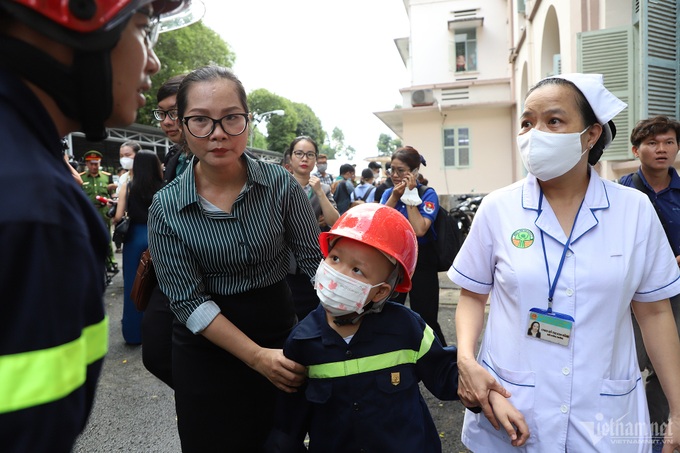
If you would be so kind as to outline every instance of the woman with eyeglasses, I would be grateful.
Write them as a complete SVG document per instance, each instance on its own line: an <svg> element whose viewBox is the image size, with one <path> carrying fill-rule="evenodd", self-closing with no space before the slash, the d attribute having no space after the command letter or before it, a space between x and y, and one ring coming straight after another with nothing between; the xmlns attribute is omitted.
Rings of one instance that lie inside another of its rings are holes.
<svg viewBox="0 0 680 453"><path fill-rule="evenodd" d="M321 231L328 231L339 217L336 204L330 189L330 185L322 184L319 177L310 174L314 168L318 154L318 145L311 137L305 136L300 136L293 140L284 154L284 159L288 164L288 169L304 189L317 217Z"/></svg>
<svg viewBox="0 0 680 453"><path fill-rule="evenodd" d="M301 136L294 139L284 153L284 161L287 169L291 172L306 194L316 217L321 231L328 231L339 217L336 204L329 185L321 183L320 178L310 174L314 168L318 154L318 145L311 137ZM293 295L296 313L300 321L319 305L319 300L310 280L292 257L286 279Z"/></svg>
<svg viewBox="0 0 680 453"><path fill-rule="evenodd" d="M245 154L250 119L244 86L228 68L209 66L194 70L184 78L177 94L178 116L187 144L196 157L187 170L157 193L149 213L149 246L161 289L168 297L176 319L173 326L173 377L179 433L183 452L260 451L272 424L273 409L277 391L294 392L304 379L304 367L284 357L281 348L296 319L290 290L285 281L290 250L303 272L311 280L322 257L316 239L320 231L304 190L287 171L280 166L254 160Z"/></svg>
<svg viewBox="0 0 680 453"><path fill-rule="evenodd" d="M418 189L421 185L417 179L421 163L425 165L424 160L418 151L409 145L396 150L393 154L390 164L393 187L386 189L383 194L380 202L398 210L407 218L414 229L418 238L418 258L415 272L412 278L412 288L408 294L410 307L419 314L424 320L435 332L442 344L447 345L441 328L438 322L439 300L439 285L434 235L430 233L439 207L438 196L433 188L427 188L421 196ZM404 304L408 293L401 293L394 300Z"/></svg>

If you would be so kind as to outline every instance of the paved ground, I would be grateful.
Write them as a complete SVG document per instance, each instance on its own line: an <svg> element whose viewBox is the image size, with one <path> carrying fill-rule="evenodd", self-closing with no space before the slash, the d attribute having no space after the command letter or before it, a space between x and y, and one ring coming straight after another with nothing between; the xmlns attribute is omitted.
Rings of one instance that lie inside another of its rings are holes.
<svg viewBox="0 0 680 453"><path fill-rule="evenodd" d="M105 302L110 319L110 343L98 389L95 404L88 425L74 448L73 453L108 453L112 452L141 453L151 452L172 453L181 451L177 433L173 394L169 388L146 371L142 364L141 347L131 347L124 344L120 329L120 322L122 310L122 273L119 273L107 289ZM467 451L460 442L460 432L464 410L460 402L442 402L435 398L423 387L423 394L429 406L441 437L444 452L455 453ZM439 322L448 341L455 344L454 311L459 292L444 275L440 274L441 289ZM118 256L119 264L123 260Z"/></svg>

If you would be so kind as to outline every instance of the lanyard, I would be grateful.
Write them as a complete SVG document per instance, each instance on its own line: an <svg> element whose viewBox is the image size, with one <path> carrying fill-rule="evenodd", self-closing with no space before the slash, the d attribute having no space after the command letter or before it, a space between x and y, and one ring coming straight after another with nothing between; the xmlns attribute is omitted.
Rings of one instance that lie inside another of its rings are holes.
<svg viewBox="0 0 680 453"><path fill-rule="evenodd" d="M548 300L548 313L552 313L553 297L556 289L556 285L562 269L569 246L570 246L573 233L583 202L582 200L576 215L568 238L564 246L561 258L554 278L552 282L550 280L549 264L548 263L543 230L541 230L542 247L543 251L546 268L549 289ZM543 197L543 193L541 190L538 208L539 216L540 216Z"/></svg>

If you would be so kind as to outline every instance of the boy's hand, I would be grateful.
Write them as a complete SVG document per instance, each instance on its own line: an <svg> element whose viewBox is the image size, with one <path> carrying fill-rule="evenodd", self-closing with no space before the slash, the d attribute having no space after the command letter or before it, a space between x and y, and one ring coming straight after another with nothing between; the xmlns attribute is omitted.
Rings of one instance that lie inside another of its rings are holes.
<svg viewBox="0 0 680 453"><path fill-rule="evenodd" d="M665 433L664 445L663 446L662 453L672 453L680 448L680 434L678 433L680 425L680 417L676 417L671 414Z"/></svg>
<svg viewBox="0 0 680 453"><path fill-rule="evenodd" d="M529 429L522 414L503 396L492 390L489 395L489 400L496 418L511 438L511 444L516 447L524 446L530 435Z"/></svg>
<svg viewBox="0 0 680 453"><path fill-rule="evenodd" d="M305 367L285 357L281 349L273 349L261 348L257 354L253 368L268 379L271 383L281 390L288 393L296 392L298 387L305 381Z"/></svg>
<svg viewBox="0 0 680 453"><path fill-rule="evenodd" d="M489 394L495 392L499 393L506 398L511 396L509 392L496 381L490 373L477 363L474 358L466 359L458 356L459 380L458 394L461 401L466 407L470 407L479 406L486 417L496 430L500 428L489 402Z"/></svg>

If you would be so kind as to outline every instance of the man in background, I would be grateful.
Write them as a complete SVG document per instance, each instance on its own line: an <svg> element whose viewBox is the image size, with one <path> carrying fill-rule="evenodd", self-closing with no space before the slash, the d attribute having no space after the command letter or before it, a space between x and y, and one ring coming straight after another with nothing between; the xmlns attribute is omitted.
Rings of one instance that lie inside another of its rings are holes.
<svg viewBox="0 0 680 453"><path fill-rule="evenodd" d="M647 195L655 208L677 261L680 266L680 178L673 165L679 150L678 141L680 134L680 123L663 116L640 120L633 129L630 139L634 156L640 160L640 167L637 172L623 176L620 181L623 185L636 188ZM652 426L653 444L653 453L661 452L664 431L669 415L669 405L644 346L639 326L634 318L634 326L638 359L641 371L649 370L645 386ZM680 326L680 294L670 298L671 307L676 321L676 325Z"/></svg>
<svg viewBox="0 0 680 453"><path fill-rule="evenodd" d="M341 165L340 174L335 182L335 187L333 191L333 195L336 202L338 212L342 214L348 210L352 201L354 201L354 191L355 187L353 183L355 175L355 167L348 163Z"/></svg>
<svg viewBox="0 0 680 453"><path fill-rule="evenodd" d="M333 176L329 173L326 172L327 168L327 162L328 158L326 154L319 154L317 157L316 168L317 166L317 172L312 173L312 175L318 177L321 183L329 185L329 186L333 184L334 180Z"/></svg>
<svg viewBox="0 0 680 453"><path fill-rule="evenodd" d="M382 177L381 172L382 167L380 163L375 161L371 161L368 165L368 169L369 167L373 173L373 183L376 187L380 185L383 181Z"/></svg>
<svg viewBox="0 0 680 453"><path fill-rule="evenodd" d="M142 357L145 368L171 388L173 388L172 369L172 327L174 315L170 309L170 301L157 284L152 291L150 299L142 320ZM164 184L168 183L188 168L192 156L187 147L182 146L182 135L177 113L176 98L179 87L186 74L181 74L169 78L159 89L157 93L157 108L153 110L154 117L160 124L161 129L173 143L164 160Z"/></svg>
<svg viewBox="0 0 680 453"><path fill-rule="evenodd" d="M90 150L84 154L83 159L88 170L79 174L83 181L82 188L99 213L106 226L110 238L111 224L111 219L107 214L110 208L109 204L98 201L96 197L103 197L107 199L116 191L117 185L114 183L112 174L101 169L102 154L95 150ZM108 251L106 260L107 270L110 273L117 273L118 269L111 240L109 239Z"/></svg>
<svg viewBox="0 0 680 453"><path fill-rule="evenodd" d="M177 115L176 96L180 85L186 74L179 74L168 79L159 89L157 93L157 108L153 110L154 117L159 122L159 126L173 144L170 148L163 161L164 173L164 183L166 184L172 180L186 169L191 159L191 154L187 148L182 146L182 134Z"/></svg>
<svg viewBox="0 0 680 453"><path fill-rule="evenodd" d="M385 165L385 174L386 176L384 181L376 188L375 199L378 202L380 202L383 194L386 189L394 186L393 182L391 178L391 165L388 161Z"/></svg>

